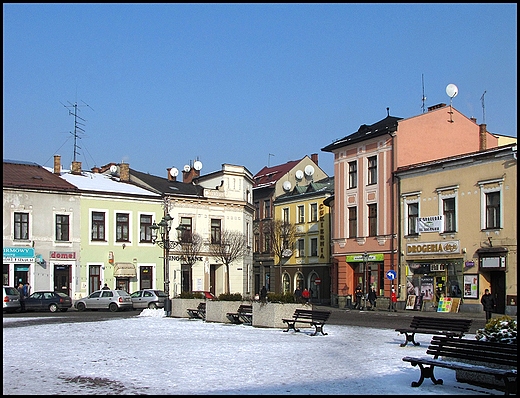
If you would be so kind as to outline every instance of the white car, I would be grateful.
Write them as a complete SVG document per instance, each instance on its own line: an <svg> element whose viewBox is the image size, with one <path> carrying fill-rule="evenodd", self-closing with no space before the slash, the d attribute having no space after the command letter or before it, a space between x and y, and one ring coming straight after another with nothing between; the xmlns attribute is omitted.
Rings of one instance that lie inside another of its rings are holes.
<svg viewBox="0 0 520 398"><path fill-rule="evenodd" d="M3 312L13 312L20 311L21 307L20 298L20 294L16 288L7 286L3 286Z"/></svg>
<svg viewBox="0 0 520 398"><path fill-rule="evenodd" d="M113 312L127 309L132 310L133 308L132 300L128 292L121 290L96 290L88 296L78 300L74 303L74 307L79 311L98 309L108 309Z"/></svg>
<svg viewBox="0 0 520 398"><path fill-rule="evenodd" d="M153 289L145 289L134 292L130 295L132 299L134 309L144 309L148 308L153 309L160 308L164 308L164 304L167 297L167 295L164 291Z"/></svg>

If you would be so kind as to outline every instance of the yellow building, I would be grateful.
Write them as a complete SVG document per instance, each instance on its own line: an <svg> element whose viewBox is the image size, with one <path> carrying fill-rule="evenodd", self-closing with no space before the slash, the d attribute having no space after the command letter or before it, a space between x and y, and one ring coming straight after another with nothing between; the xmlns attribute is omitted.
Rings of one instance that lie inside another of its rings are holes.
<svg viewBox="0 0 520 398"><path fill-rule="evenodd" d="M330 288L331 284L330 271L330 208L323 202L334 193L334 177L328 177L319 181L311 182L307 185L291 187L287 185L286 193L277 197L274 203L274 209L275 219L286 221L295 226L295 240L293 246L280 261L276 258L274 262L281 265L277 271L281 274L282 285L284 293L294 292L297 287L301 290L307 288L310 293L310 302L330 305Z"/></svg>
<svg viewBox="0 0 520 398"><path fill-rule="evenodd" d="M406 308L425 311L482 312L480 299L486 288L490 289L496 300L497 307L496 312L500 314L517 315L517 170L516 143L503 146L480 151L398 168L395 174L398 182L399 212L399 248L400 258L398 272L399 287L406 298ZM443 303L448 303L445 307L439 308Z"/></svg>

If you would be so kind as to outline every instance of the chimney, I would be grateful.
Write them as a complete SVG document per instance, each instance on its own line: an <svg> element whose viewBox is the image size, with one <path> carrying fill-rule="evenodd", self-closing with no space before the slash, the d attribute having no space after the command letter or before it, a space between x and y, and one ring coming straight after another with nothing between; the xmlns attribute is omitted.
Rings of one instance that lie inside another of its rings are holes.
<svg viewBox="0 0 520 398"><path fill-rule="evenodd" d="M192 167L191 166L189 171L183 171L183 182L186 183L191 183L193 179L199 177L200 175L200 170L196 170Z"/></svg>
<svg viewBox="0 0 520 398"><path fill-rule="evenodd" d="M167 168L167 175L168 181L176 181L176 176L172 176L171 173L170 174L172 168Z"/></svg>
<svg viewBox="0 0 520 398"><path fill-rule="evenodd" d="M71 173L74 174L81 174L81 162L77 161L73 161L72 164L71 169Z"/></svg>
<svg viewBox="0 0 520 398"><path fill-rule="evenodd" d="M312 154L311 155L311 159L317 166L318 164L318 154L316 153Z"/></svg>
<svg viewBox="0 0 520 398"><path fill-rule="evenodd" d="M130 180L129 164L127 163L120 163L119 168L120 166L120 181L127 182L131 181Z"/></svg>
<svg viewBox="0 0 520 398"><path fill-rule="evenodd" d="M54 155L54 174L60 175L61 173L61 156L59 155Z"/></svg>
<svg viewBox="0 0 520 398"><path fill-rule="evenodd" d="M487 135L486 137L487 131L487 125L485 124L480 124L479 127L479 150L481 150L482 151L487 149Z"/></svg>
<svg viewBox="0 0 520 398"><path fill-rule="evenodd" d="M476 124L477 124L477 118L473 117L471 117L470 120Z"/></svg>
<svg viewBox="0 0 520 398"><path fill-rule="evenodd" d="M428 112L433 111L433 110L441 108L446 106L446 104L444 103L439 103L441 104L434 105L427 108L428 110Z"/></svg>

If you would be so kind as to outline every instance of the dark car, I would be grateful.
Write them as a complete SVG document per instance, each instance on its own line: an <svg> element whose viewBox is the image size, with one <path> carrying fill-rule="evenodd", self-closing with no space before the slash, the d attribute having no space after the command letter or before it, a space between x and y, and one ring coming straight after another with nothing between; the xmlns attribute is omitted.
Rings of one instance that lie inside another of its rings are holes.
<svg viewBox="0 0 520 398"><path fill-rule="evenodd" d="M49 291L37 291L32 293L29 297L25 299L25 311L46 311L55 312L59 311L64 312L72 307L72 301L71 297L61 292Z"/></svg>

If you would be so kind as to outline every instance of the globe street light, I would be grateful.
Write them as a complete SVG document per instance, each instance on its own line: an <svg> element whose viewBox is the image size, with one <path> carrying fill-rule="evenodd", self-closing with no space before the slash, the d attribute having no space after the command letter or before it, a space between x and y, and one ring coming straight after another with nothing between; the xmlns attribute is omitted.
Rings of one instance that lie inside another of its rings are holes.
<svg viewBox="0 0 520 398"><path fill-rule="evenodd" d="M167 213L158 224L154 222L150 228L151 228L152 243L157 245L163 249L164 285L164 290L167 296L163 307L167 317L171 315L171 304L169 283L170 285L169 276L169 252L180 243L177 241L169 241L169 234L173 218ZM160 235L160 239L158 241L158 231Z"/></svg>

